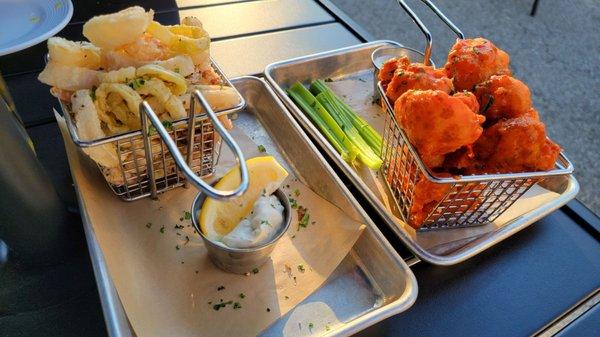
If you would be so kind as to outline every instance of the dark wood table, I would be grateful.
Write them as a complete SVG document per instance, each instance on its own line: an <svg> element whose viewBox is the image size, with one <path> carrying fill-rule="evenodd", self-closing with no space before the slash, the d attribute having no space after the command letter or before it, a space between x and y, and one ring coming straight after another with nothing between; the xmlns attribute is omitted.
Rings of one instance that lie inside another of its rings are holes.
<svg viewBox="0 0 600 337"><path fill-rule="evenodd" d="M440 267L419 263L412 267L419 285L419 294L416 304L405 313L390 318L358 334L359 336L494 335L500 336L558 332L563 335L591 335L600 331L600 312L598 303L600 284L600 219L577 200L484 253L456 266ZM63 144L51 108L58 108L55 99L48 94L48 87L35 80L43 65L43 56L47 51L44 43L21 52L0 58L0 68L36 148L39 157L62 198L75 215L70 225L78 239L76 252L68 261L54 266L31 270L10 262L0 272L0 336L105 336L107 332L85 240L77 214L77 204ZM275 61L351 45L370 40L370 35L328 1L298 0L254 1L221 0L133 1L113 0L109 1L74 0L75 10L71 23L58 34L73 40L81 40L82 23L93 15L110 12L135 4L154 9L156 20L165 23L177 23L179 16L194 15L200 17L213 39L212 54L228 76L259 75L267 64ZM382 225L382 230L404 258L411 258L410 252Z"/></svg>

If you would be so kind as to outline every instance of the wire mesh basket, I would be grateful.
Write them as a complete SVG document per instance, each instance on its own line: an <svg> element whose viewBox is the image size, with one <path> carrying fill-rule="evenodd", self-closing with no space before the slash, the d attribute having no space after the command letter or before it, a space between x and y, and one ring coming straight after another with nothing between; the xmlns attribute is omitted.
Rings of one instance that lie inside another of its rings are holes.
<svg viewBox="0 0 600 337"><path fill-rule="evenodd" d="M60 102L69 132L75 144L87 151L116 151L118 166L107 167L97 162L98 167L113 193L128 202L150 196L156 198L157 194L186 184L186 175L178 165L171 152L155 127L147 125L146 116L142 111L147 108L151 110L150 105L140 106L140 117L142 121L142 130L132 131L91 141L84 141L79 138L70 106L60 100ZM213 174L220 152L221 138L215 131L215 123L219 123L208 116L206 108L201 111L195 111L195 98L191 97L189 113L187 117L170 123L162 123L179 151L185 156L185 163L194 174L203 178ZM239 103L233 107L214 112L216 116L225 116L240 110L246 105L243 97L238 93ZM213 67L224 85L229 86L235 89L216 64L212 62ZM201 106L206 106L204 101Z"/></svg>
<svg viewBox="0 0 600 337"><path fill-rule="evenodd" d="M549 177L567 175L573 173L573 165L561 151L554 170L547 171L503 174L495 174L443 177L433 174L423 162L403 131L395 119L393 108L380 82L378 88L386 109L385 117L382 152L383 164L382 169L385 176L385 180L403 220L409 222L412 216L411 211L415 199L416 185L425 178L431 191L439 196L438 201L431 209L427 216L423 218L419 231L476 226L492 222L535 184Z"/></svg>

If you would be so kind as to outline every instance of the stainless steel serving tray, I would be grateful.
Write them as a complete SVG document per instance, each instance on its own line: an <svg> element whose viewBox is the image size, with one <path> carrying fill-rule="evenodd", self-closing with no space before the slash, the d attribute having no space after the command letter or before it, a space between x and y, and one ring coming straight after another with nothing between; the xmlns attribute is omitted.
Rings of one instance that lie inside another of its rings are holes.
<svg viewBox="0 0 600 337"><path fill-rule="evenodd" d="M418 258L433 264L442 265L452 265L463 261L487 249L528 226L544 216L557 209L575 197L579 189L579 185L573 176L554 177L546 179L543 186L550 191L558 193L558 197L547 203L526 213L507 221L491 232L470 236L446 243L443 250L435 246L427 248L420 244L404 225L365 182L359 173L343 160L320 132L286 94L286 89L297 81L307 84L310 80L328 78L338 81L357 78L362 91L373 90L373 68L370 54L379 47L389 45L401 45L392 41L375 41L349 47L274 63L266 66L265 75L269 83L274 87L275 91L303 127L319 145L332 161L371 204L381 218ZM362 116L366 118L380 118L383 125L383 116ZM453 229L449 231L460 231L465 229ZM431 235L418 233L415 235ZM442 235L440 231L437 235Z"/></svg>
<svg viewBox="0 0 600 337"><path fill-rule="evenodd" d="M342 336L353 334L379 321L408 309L416 301L417 291L416 279L407 265L390 245L341 181L264 80L254 77L241 77L231 81L246 100L247 105L238 115L234 123L259 144L263 144L267 150L296 175L300 180L314 191L365 224L366 228L347 256L328 279L325 284L301 303L323 302L335 313L341 323L319 331L316 326L312 335ZM135 335L129 323L112 281L97 239L87 216L86 203L78 193L83 222L109 335L113 337ZM287 314L262 333L266 336L280 336L288 318Z"/></svg>

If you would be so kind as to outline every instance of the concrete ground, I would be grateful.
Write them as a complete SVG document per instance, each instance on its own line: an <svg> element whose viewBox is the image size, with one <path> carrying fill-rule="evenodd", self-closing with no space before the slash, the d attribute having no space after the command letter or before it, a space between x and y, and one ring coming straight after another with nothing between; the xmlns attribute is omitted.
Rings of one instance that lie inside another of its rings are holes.
<svg viewBox="0 0 600 337"><path fill-rule="evenodd" d="M468 37L484 36L510 54L513 73L531 88L534 103L547 127L550 137L560 145L576 167L576 176L582 187L578 198L596 213L600 215L600 195L597 190L600 185L600 2L596 0L563 1L559 0L541 0L535 17L528 16L534 0L433 0L438 6L463 32ZM417 27L400 8L395 0L331 0L335 4L376 39L390 39L420 50L424 48L424 39ZM418 0L405 0L428 27L434 37L433 60L438 65L445 63L447 53L455 38L447 27Z"/></svg>

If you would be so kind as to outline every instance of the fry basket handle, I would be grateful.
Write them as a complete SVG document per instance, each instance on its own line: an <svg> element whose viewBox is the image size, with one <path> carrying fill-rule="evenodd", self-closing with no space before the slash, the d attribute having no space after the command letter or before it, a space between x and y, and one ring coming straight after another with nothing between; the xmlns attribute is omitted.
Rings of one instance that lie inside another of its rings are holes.
<svg viewBox="0 0 600 337"><path fill-rule="evenodd" d="M247 190L249 183L248 169L242 151L221 123L209 104L199 90L195 90L192 94L189 117L188 118L188 150L187 161L180 152L177 146L149 104L145 101L140 102L140 112L146 157L146 163L152 163L152 159L150 139L147 135L148 129L148 118L153 125L171 153L174 160L189 182L209 197L216 199L227 199L242 195ZM191 163L193 146L192 142L194 138L194 102L196 98L201 105L217 131L223 138L226 143L233 151L239 165L241 182L235 189L226 191L215 189L195 174L189 165ZM147 170L150 181L154 181L154 173L152 167ZM156 198L156 184L151 184L152 188L152 196Z"/></svg>
<svg viewBox="0 0 600 337"><path fill-rule="evenodd" d="M415 23L425 36L426 40L426 45L424 53L424 59L423 64L427 66L430 62L431 55L432 49L432 35L428 29L420 19L414 12L405 2L404 0L397 0L398 3L410 17ZM460 29L449 19L429 0L420 0L425 4L456 34L459 39L464 39L464 35Z"/></svg>

